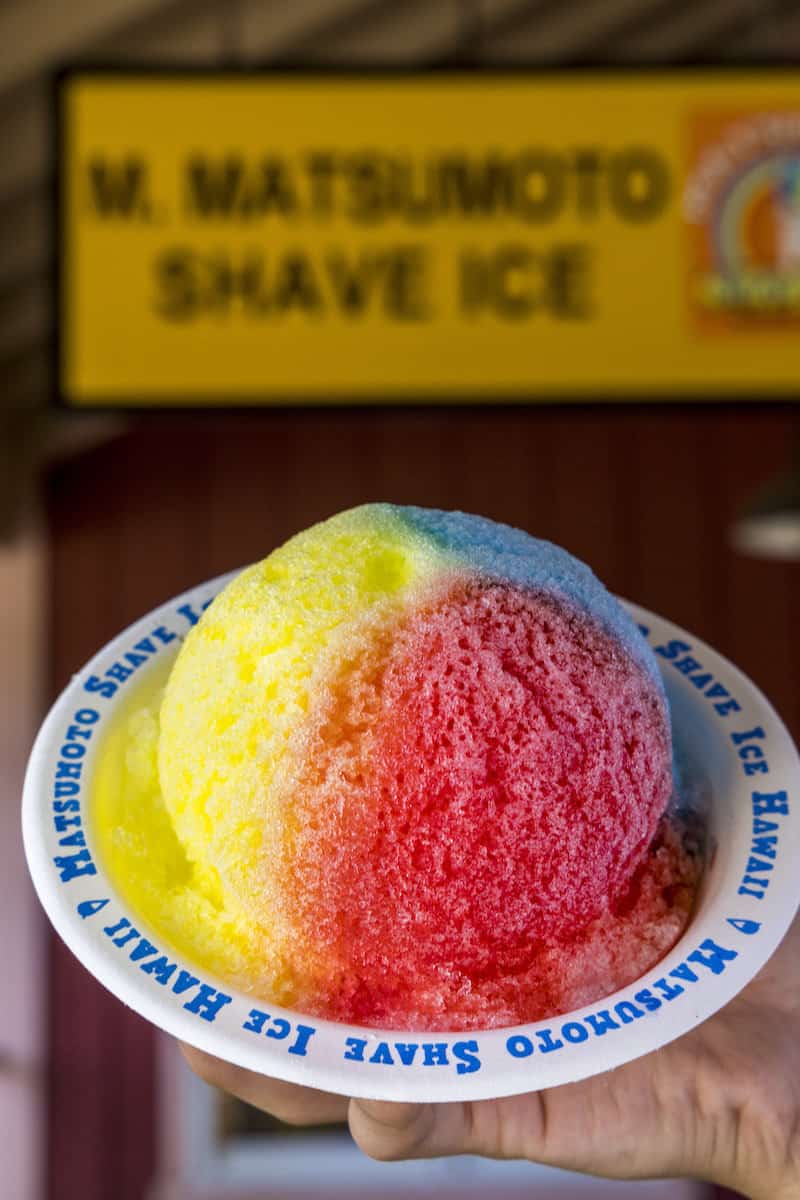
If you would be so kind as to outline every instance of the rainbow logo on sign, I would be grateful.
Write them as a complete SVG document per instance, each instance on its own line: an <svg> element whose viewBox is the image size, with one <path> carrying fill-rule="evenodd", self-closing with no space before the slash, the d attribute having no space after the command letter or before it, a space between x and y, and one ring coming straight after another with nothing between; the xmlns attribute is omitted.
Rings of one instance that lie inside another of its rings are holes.
<svg viewBox="0 0 800 1200"><path fill-rule="evenodd" d="M743 319L756 327L800 319L800 112L763 114L730 120L702 139L686 189L685 210L694 247L691 293L692 308L702 317L735 319L737 331ZM720 122L707 117L705 125L718 126Z"/></svg>

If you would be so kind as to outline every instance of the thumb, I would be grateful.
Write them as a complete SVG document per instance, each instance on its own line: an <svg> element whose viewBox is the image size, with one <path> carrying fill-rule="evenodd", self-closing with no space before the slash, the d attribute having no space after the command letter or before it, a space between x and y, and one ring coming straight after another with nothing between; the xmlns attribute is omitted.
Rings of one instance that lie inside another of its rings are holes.
<svg viewBox="0 0 800 1200"><path fill-rule="evenodd" d="M359 1148L370 1157L384 1161L441 1156L468 1152L470 1139L469 1104L421 1104L352 1099L349 1106L348 1120L351 1133Z"/></svg>
<svg viewBox="0 0 800 1200"><path fill-rule="evenodd" d="M355 1099L350 1101L348 1119L352 1136L361 1149L371 1157L387 1161L410 1158L423 1158L462 1154L472 1154L498 1158L526 1157L548 1162L550 1148L547 1144L547 1092L535 1092L522 1096L467 1102L414 1104Z"/></svg>

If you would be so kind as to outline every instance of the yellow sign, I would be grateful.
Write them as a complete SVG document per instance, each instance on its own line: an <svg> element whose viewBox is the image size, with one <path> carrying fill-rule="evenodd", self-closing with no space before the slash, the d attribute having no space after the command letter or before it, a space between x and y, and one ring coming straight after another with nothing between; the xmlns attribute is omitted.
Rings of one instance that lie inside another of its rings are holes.
<svg viewBox="0 0 800 1200"><path fill-rule="evenodd" d="M59 391L67 402L78 406L346 401L785 397L800 393L800 72L682 70L670 72L343 74L88 71L66 74L59 89L60 163Z"/></svg>

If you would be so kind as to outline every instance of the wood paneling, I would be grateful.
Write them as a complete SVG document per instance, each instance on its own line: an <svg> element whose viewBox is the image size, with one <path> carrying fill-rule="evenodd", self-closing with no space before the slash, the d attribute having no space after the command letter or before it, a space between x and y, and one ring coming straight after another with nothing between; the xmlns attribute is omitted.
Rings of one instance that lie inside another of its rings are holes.
<svg viewBox="0 0 800 1200"><path fill-rule="evenodd" d="M43 75L37 72L36 77L17 86L7 95L0 93L0 144L5 149L0 159L0 197L5 205L18 199L27 202L27 195L32 188L41 188L45 196L50 173L55 169L50 159L50 111L49 90ZM7 217L13 218L13 213L6 213Z"/></svg>
<svg viewBox="0 0 800 1200"><path fill-rule="evenodd" d="M528 62L568 60L592 54L596 46L605 46L608 39L612 38L615 30L638 14L645 20L660 0L604 0L601 5L594 0L573 0L570 4L557 0L532 0L529 5L493 24L489 21L479 47L482 60L502 62Z"/></svg>
<svg viewBox="0 0 800 1200"><path fill-rule="evenodd" d="M0 7L0 89L5 90L40 72L45 66L79 54L93 41L106 35L116 27L157 11L165 6L164 0L82 0L78 3L53 6L51 0L9 0Z"/></svg>
<svg viewBox="0 0 800 1200"><path fill-rule="evenodd" d="M45 282L52 259L52 245L49 201L41 188L32 187L0 205L0 292L22 285L27 278L34 276Z"/></svg>
<svg viewBox="0 0 800 1200"><path fill-rule="evenodd" d="M462 9L456 0L405 0L401 6L391 0L373 0L338 14L325 29L313 30L298 40L284 57L310 62L345 62L354 64L399 63L405 62L420 65L443 56L451 51L458 38Z"/></svg>
<svg viewBox="0 0 800 1200"><path fill-rule="evenodd" d="M330 38L342 43L344 31L349 28L357 36L361 26L373 24L373 9L387 10L386 0L293 0L293 4L264 4L262 0L241 0L237 12L240 52L245 61L265 61L282 60L313 61L318 48L324 50ZM413 27L419 15L413 8L407 23ZM394 5L395 13L404 11L400 6Z"/></svg>
<svg viewBox="0 0 800 1200"><path fill-rule="evenodd" d="M622 29L606 48L615 59L620 58L642 61L654 59L661 62L679 60L683 57L703 51L713 55L719 42L753 25L755 11L753 0L725 0L725 4L699 5L692 1L668 0L661 3L657 13L651 20L645 12L635 21L630 29Z"/></svg>

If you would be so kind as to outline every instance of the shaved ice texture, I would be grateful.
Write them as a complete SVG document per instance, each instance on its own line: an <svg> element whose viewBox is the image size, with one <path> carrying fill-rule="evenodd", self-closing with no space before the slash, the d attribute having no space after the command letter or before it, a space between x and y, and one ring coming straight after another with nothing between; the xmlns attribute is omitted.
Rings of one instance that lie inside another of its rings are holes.
<svg viewBox="0 0 800 1200"><path fill-rule="evenodd" d="M674 944L688 919L699 868L674 817L671 733L667 703L655 662L636 626L585 565L550 544L477 516L375 504L348 511L302 533L226 586L185 641L166 685L159 713L155 699L130 717L127 774L137 730L149 730L152 766L147 805L158 810L159 838L145 846L119 813L109 852L154 924L206 965L261 998L341 1021L397 1029L487 1028L536 1020L595 1000L640 976ZM133 878L166 844L174 862L155 888Z"/></svg>

